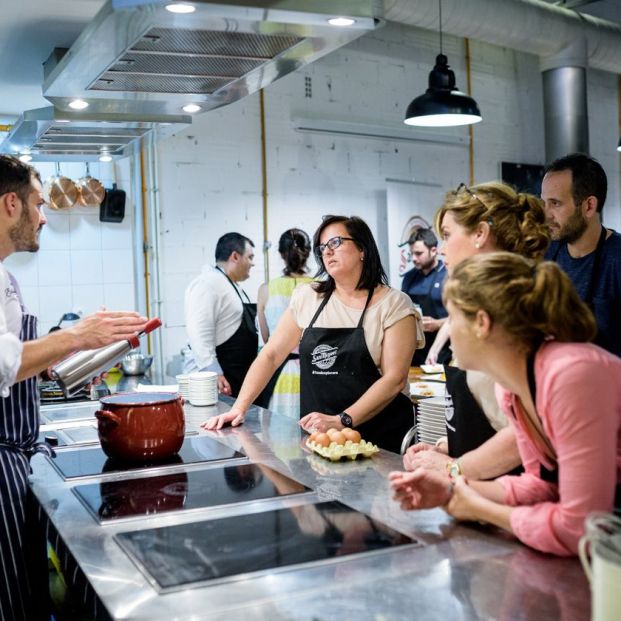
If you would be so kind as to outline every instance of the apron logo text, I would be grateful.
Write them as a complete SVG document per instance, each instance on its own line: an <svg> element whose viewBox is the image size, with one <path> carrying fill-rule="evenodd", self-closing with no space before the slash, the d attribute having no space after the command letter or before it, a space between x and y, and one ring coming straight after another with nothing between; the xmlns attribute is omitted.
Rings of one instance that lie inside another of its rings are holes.
<svg viewBox="0 0 621 621"><path fill-rule="evenodd" d="M316 346L312 353L312 360L311 361L313 365L323 370L331 368L335 363L338 351L338 347L333 347L329 345L324 344Z"/></svg>

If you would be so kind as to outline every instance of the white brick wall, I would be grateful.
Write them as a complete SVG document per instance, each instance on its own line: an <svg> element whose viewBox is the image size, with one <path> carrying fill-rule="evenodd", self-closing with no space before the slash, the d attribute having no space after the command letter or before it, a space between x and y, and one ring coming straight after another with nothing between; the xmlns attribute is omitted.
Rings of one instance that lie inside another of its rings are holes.
<svg viewBox="0 0 621 621"><path fill-rule="evenodd" d="M277 275L282 266L275 247L282 231L297 225L312 234L324 213L358 214L378 233L384 231L386 178L436 183L448 189L468 179L469 167L467 147L297 133L290 126L294 117L314 117L405 128L402 121L408 102L427 88L427 77L438 52L438 33L392 24L271 85L265 92L269 205L270 277ZM257 247L256 267L245 288L253 299L263 278L259 98L256 94L228 107L197 116L190 128L158 144L161 241L160 257L164 328L163 338L166 359L178 352L185 342L183 319L183 290L205 262L212 263L216 238L233 229L253 238ZM52 214L38 256L12 256L7 262L20 281L30 307L41 314L46 329L63 313L78 307L90 312L103 300L110 307L128 306L127 301L133 299L133 270L127 266L132 250L131 199L124 225L100 224L83 212ZM500 161L544 164L543 105L539 58L471 40L472 88L485 120L474 128L475 180L484 181L499 178ZM606 168L611 183L605 217L608 224L620 230L618 157L616 151L618 116L616 75L591 70L588 75L591 150ZM461 90L466 90L464 40L445 35L444 48ZM305 77L312 78L312 98L305 97ZM84 167L78 164L75 173L67 170L66 175L80 177ZM468 135L464 129L436 131Z"/></svg>
<svg viewBox="0 0 621 621"><path fill-rule="evenodd" d="M291 129L291 118L309 117L385 125L403 129L402 118L409 101L427 88L427 77L438 52L438 35L431 32L392 24L271 85L265 92L269 204L270 276L274 277L282 266L275 250L280 233L291 226L300 226L312 234L324 213L356 214L366 219L374 231L386 229L379 223L384 216L386 177L437 183L448 189L469 178L468 150L465 146L442 145L296 133ZM159 154L164 255L162 259L164 316L167 326L166 355L176 354L185 342L182 320L183 289L205 261L211 262L217 236L234 229L253 238L259 247L262 238L259 105L257 94L228 107L196 117L192 127L160 145ZM544 162L542 92L538 58L489 45L471 42L473 92L481 107L485 121L475 128L475 170L478 181L498 178L500 160L533 163ZM463 40L445 36L444 47L461 89L466 90ZM244 286L253 298L263 276L260 255L251 278ZM305 97L305 77L312 79L312 98ZM467 129L437 131L466 136Z"/></svg>

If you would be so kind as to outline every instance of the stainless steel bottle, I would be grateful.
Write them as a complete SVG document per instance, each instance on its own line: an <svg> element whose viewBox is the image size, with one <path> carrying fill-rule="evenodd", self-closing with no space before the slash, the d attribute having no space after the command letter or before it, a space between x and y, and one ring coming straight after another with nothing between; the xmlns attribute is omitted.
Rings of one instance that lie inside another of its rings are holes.
<svg viewBox="0 0 621 621"><path fill-rule="evenodd" d="M111 368L133 349L140 345L139 336L147 334L162 325L159 318L155 318L147 322L144 330L137 336L102 347L98 349L78 352L55 365L51 371L51 378L56 380L67 397L73 395L102 373Z"/></svg>

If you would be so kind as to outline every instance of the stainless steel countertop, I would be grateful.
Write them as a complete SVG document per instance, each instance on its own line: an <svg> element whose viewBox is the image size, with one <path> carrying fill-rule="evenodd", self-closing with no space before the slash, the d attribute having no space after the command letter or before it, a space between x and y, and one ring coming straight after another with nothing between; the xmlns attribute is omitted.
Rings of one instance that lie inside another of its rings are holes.
<svg viewBox="0 0 621 621"><path fill-rule="evenodd" d="M336 464L311 454L303 447L302 432L294 420L254 407L243 426L218 432L218 440L246 453L253 462L269 466L314 489L316 494L182 513L172 513L100 526L71 491L74 482L64 482L44 456L36 455L32 461L32 486L40 504L112 619L221 620L355 620L394 621L412 618L443 621L464 619L576 620L590 618L590 596L588 583L577 560L551 557L528 549L497 529L478 525L459 525L440 509L404 513L391 499L386 474L401 467L401 457L382 451L371 459ZM276 508L317 501L317 497L339 500L424 543L422 547L394 549L375 555L360 555L327 564L291 570L204 587L159 594L112 538L115 533L264 510L267 505ZM187 431L200 430L200 422L215 414L229 409L230 399L221 399L217 406L200 408L185 405Z"/></svg>

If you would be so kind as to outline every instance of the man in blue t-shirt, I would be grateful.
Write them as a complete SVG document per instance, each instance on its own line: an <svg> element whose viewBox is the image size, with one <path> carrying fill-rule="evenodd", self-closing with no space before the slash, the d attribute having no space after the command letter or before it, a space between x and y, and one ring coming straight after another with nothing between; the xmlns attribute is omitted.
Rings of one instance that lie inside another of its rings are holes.
<svg viewBox="0 0 621 621"><path fill-rule="evenodd" d="M595 342L612 353L621 356L621 234L602 226L601 215L607 192L607 179L604 170L594 158L582 153L575 153L556 160L546 167L541 196L545 204L546 215L553 241L546 254L545 259L556 261L569 276L581 297L592 309L597 322L599 333Z"/></svg>
<svg viewBox="0 0 621 621"><path fill-rule="evenodd" d="M426 342L424 348L416 350L412 364L417 366L424 363L428 352L435 339L438 330L445 320L447 313L442 302L442 292L447 273L445 266L438 258L437 252L438 240L431 229L417 229L410 237L408 242L414 268L403 275L401 290L409 295L415 305L419 305L422 316ZM438 362L444 362L450 360L450 351L446 345L438 357Z"/></svg>

